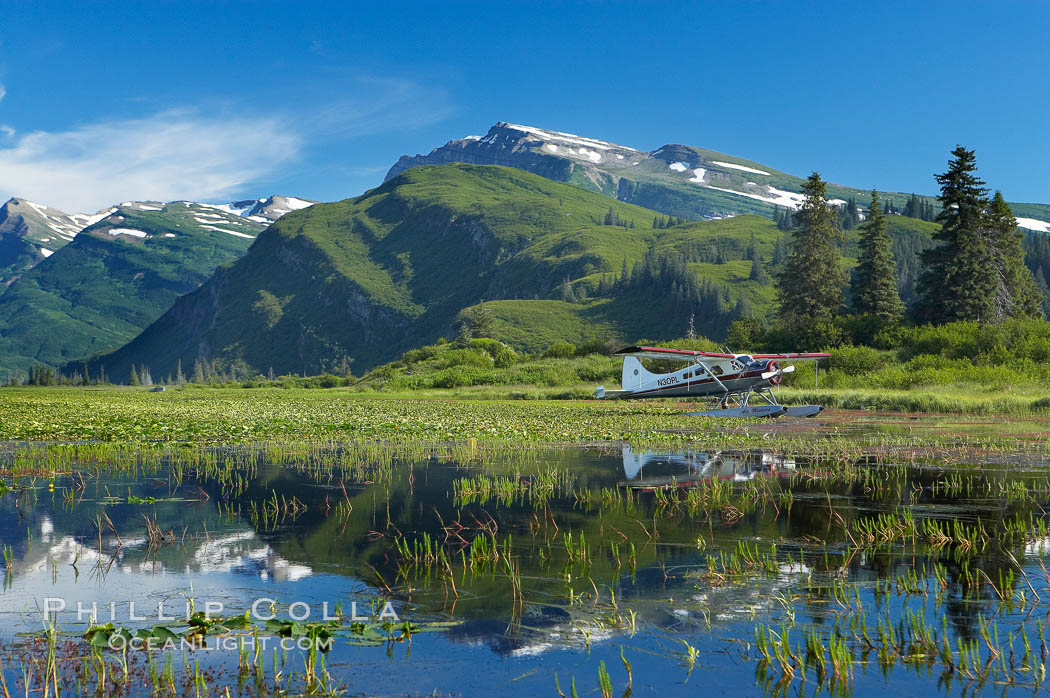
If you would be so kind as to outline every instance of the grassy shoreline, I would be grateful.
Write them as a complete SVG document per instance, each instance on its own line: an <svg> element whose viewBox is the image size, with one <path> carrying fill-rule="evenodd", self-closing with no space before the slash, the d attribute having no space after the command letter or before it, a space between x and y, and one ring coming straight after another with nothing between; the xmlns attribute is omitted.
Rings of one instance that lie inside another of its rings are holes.
<svg viewBox="0 0 1050 698"><path fill-rule="evenodd" d="M639 448L722 450L764 448L797 455L839 460L878 459L976 462L975 458L998 454L1047 454L1050 419L1044 416L1004 418L999 414L975 425L972 417L828 410L817 419L745 420L690 417L691 403L664 401L497 400L467 399L450 393L406 396L362 393L347 389L255 390L195 387L152 393L143 388L5 388L0 395L0 474L53 474L117 461L129 467L173 459L190 464L205 462L233 449L284 461L354 461L380 458L439 455L466 460L490 457L509 450L537 451L554 447L616 447L625 442ZM790 397L807 397L804 390Z"/></svg>

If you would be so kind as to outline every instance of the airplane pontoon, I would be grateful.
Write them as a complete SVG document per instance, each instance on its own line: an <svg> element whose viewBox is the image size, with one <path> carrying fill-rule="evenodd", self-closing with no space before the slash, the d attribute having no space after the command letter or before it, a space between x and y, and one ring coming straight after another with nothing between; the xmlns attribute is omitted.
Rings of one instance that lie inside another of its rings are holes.
<svg viewBox="0 0 1050 698"><path fill-rule="evenodd" d="M746 451L699 451L687 450L668 452L643 450L637 451L625 444L622 449L624 479L620 484L631 488L650 489L669 487L692 487L703 481L716 480L745 481L764 476L790 475L797 471L794 458L762 449L754 449Z"/></svg>
<svg viewBox="0 0 1050 698"><path fill-rule="evenodd" d="M596 388L595 396L600 399L623 398L638 399L655 397L716 398L714 409L689 414L696 416L746 417L812 416L824 410L820 405L783 406L778 403L772 389L781 383L784 374L794 371L794 365L780 366L781 361L817 360L830 357L827 353L743 354L718 353L656 347L630 346L615 352L623 357L621 390L606 390L603 385ZM667 374L654 374L642 365L640 358L684 361L688 365L684 368ZM751 404L752 397L760 400L760 404Z"/></svg>

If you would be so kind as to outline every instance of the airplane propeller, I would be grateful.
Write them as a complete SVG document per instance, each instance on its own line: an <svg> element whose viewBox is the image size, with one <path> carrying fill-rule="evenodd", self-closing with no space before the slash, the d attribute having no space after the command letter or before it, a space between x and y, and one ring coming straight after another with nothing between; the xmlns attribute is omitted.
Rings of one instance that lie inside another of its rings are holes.
<svg viewBox="0 0 1050 698"><path fill-rule="evenodd" d="M783 368L779 368L773 371L765 372L761 373L761 378L766 380L783 374L792 372L796 369L794 365L790 365Z"/></svg>

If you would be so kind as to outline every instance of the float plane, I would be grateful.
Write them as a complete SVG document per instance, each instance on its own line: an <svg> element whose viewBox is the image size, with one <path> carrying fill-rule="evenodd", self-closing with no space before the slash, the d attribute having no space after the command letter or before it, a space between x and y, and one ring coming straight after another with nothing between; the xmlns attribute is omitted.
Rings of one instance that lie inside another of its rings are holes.
<svg viewBox="0 0 1050 698"><path fill-rule="evenodd" d="M820 405L783 406L778 403L771 389L781 383L784 374L794 371L794 365L780 366L779 361L817 360L830 357L827 353L744 354L718 353L644 346L629 346L614 353L623 357L621 389L612 391L598 385L594 394L599 399L637 399L657 397L680 397L717 398L713 409L689 414L695 416L746 417L812 416L824 410ZM640 358L684 361L688 365L684 368L667 374L654 374L642 365ZM763 401L759 404L749 404L752 396Z"/></svg>

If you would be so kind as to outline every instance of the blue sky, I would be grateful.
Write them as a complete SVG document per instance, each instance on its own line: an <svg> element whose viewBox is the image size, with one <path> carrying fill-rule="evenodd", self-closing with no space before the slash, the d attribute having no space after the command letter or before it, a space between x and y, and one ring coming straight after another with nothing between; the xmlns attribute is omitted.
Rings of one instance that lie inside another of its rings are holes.
<svg viewBox="0 0 1050 698"><path fill-rule="evenodd" d="M133 198L220 200L278 192L323 200L345 199L378 184L397 156L428 151L452 138L483 133L499 119L578 133L647 150L673 141L710 148L802 175L818 169L828 180L859 186L929 193L956 143L976 149L982 176L1012 200L1050 202L1050 4L1042 2L807 3L369 3L107 2L36 3L0 0L0 196L15 194L70 210L86 210Z"/></svg>

